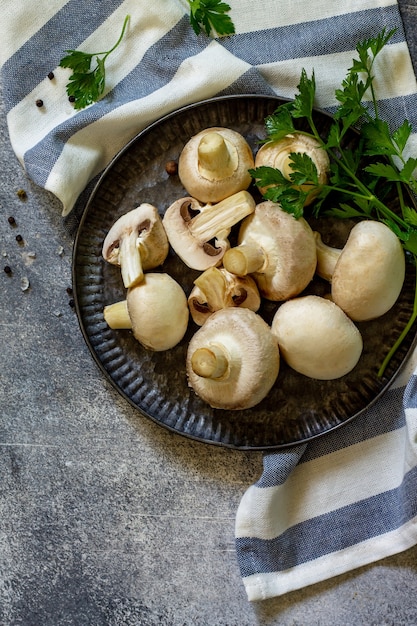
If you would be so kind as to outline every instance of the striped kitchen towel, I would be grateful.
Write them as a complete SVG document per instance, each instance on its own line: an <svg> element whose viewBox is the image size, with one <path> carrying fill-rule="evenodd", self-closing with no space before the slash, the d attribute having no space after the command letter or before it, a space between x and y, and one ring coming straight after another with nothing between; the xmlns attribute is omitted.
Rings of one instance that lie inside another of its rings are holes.
<svg viewBox="0 0 417 626"><path fill-rule="evenodd" d="M262 475L258 482L247 490L242 499L236 515L236 548L241 574L249 600L260 600L280 595L335 576L404 550L417 544L417 374L412 374L417 360L415 355L398 381L373 407L341 429L328 434L307 445L299 445L282 452L265 455Z"/></svg>
<svg viewBox="0 0 417 626"><path fill-rule="evenodd" d="M254 6L252 0L230 0L231 16L236 28L236 35L221 40L211 39L204 34L196 36L190 27L187 0L89 0L88 4L73 0L39 0L36 4L2 0L1 42L0 53L1 79L10 138L14 151L31 179L57 196L62 202L64 216L72 210L80 194L124 145L152 121L184 105L224 93L274 93L286 97L293 97L302 67L309 73L315 68L317 83L317 107L332 111L336 104L334 94L349 66L356 43L379 32L383 27L399 29L380 61L385 66L379 76L379 92L384 94L380 113L394 123L398 115L407 117L417 129L416 83L397 4L391 0L351 0L349 7L331 0L285 2L281 0L263 0ZM78 112L68 100L65 89L71 70L58 67L66 49L80 49L85 52L107 50L116 42L126 15L131 15L126 36L106 62L106 89L100 101ZM40 99L44 106L35 106Z"/></svg>
<svg viewBox="0 0 417 626"><path fill-rule="evenodd" d="M351 0L348 4L331 0L258 0L229 0L236 34L223 40L195 34L190 25L187 0L90 0L86 3L75 0L39 0L35 3L2 0L0 63L2 91L11 144L29 178L61 199L63 216L78 210L80 195L127 142L152 121L182 106L221 94L268 93L290 98L295 94L302 67L310 74L314 68L317 86L316 106L331 112L336 108L335 93L352 62L356 43L379 33L384 28L398 30L379 57L375 71L381 114L393 128L407 118L417 130L417 85L398 6L394 0ZM417 392L412 360L399 382L377 404L350 424L305 446L265 455L263 477L243 495L236 517L236 550L244 584L251 601L277 595L315 582L404 549L417 542L416 410ZM58 66L67 48L93 52L109 49L118 38L125 16L130 15L126 36L106 62L106 89L99 101L78 112L64 90L71 71ZM417 132L413 133L409 148L417 153Z"/></svg>

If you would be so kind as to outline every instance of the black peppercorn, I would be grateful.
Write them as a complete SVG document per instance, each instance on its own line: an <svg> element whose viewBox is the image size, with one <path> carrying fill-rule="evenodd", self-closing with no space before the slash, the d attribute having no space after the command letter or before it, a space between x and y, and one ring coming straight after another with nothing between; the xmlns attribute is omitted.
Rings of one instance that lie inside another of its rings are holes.
<svg viewBox="0 0 417 626"><path fill-rule="evenodd" d="M12 272L11 267L7 265L4 268L4 272L7 274L11 274Z"/></svg>
<svg viewBox="0 0 417 626"><path fill-rule="evenodd" d="M69 304L70 307L73 308L75 307L75 303L74 299L70 299L68 304Z"/></svg>
<svg viewBox="0 0 417 626"><path fill-rule="evenodd" d="M37 99L36 102L36 106L39 108L43 106L43 104L44 104L42 99Z"/></svg>
<svg viewBox="0 0 417 626"><path fill-rule="evenodd" d="M75 96L71 95L71 97L70 95L68 99L71 103L75 102L76 99Z"/></svg>
<svg viewBox="0 0 417 626"><path fill-rule="evenodd" d="M66 291L68 295L71 295L69 296L73 295L73 289L71 287L67 287Z"/></svg>
<svg viewBox="0 0 417 626"><path fill-rule="evenodd" d="M48 77L51 81L54 77L54 74L52 71L48 73Z"/></svg>
<svg viewBox="0 0 417 626"><path fill-rule="evenodd" d="M16 234L16 240L19 244L20 243L24 240L23 239L22 235L18 234L17 236Z"/></svg>
<svg viewBox="0 0 417 626"><path fill-rule="evenodd" d="M8 223L13 226L16 225L16 221L14 217L13 216L9 216L8 219Z"/></svg>

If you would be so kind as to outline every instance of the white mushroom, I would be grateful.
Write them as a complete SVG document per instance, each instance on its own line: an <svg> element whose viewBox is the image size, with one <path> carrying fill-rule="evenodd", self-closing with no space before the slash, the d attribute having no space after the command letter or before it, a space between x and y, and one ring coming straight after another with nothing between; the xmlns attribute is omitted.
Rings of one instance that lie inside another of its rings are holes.
<svg viewBox="0 0 417 626"><path fill-rule="evenodd" d="M129 288L143 280L143 271L155 268L164 262L169 250L168 240L156 207L148 203L144 203L120 217L112 226L103 243L102 254L105 260L112 264L120 265L124 287Z"/></svg>
<svg viewBox="0 0 417 626"><path fill-rule="evenodd" d="M170 276L164 273L146 273L141 283L128 290L127 299L104 307L104 318L111 329L132 329L134 337L145 347L154 351L162 351L170 349L179 343L186 332L189 318L189 313L186 296L181 286Z"/></svg>
<svg viewBox="0 0 417 626"><path fill-rule="evenodd" d="M317 258L318 256L317 273L331 282L331 298L337 304L355 321L365 321L377 318L390 310L399 297L405 278L405 257L403 248L397 236L383 223L369 220L365 220L356 224L352 229L343 250L324 245L320 235L316 232Z"/></svg>
<svg viewBox="0 0 417 626"><path fill-rule="evenodd" d="M317 169L318 179L319 184L325 184L328 180L330 165L328 154L321 146L319 142L312 136L299 133L292 133L279 140L267 142L259 149L255 159L255 168L266 166L278 169L287 180L290 180L290 176L293 171L291 160L291 153L306 154L310 157ZM312 189L305 202L305 206L309 205L317 195L318 189ZM312 185L308 183L300 187L303 191L308 192ZM261 194L265 193L266 187L260 188Z"/></svg>
<svg viewBox="0 0 417 626"><path fill-rule="evenodd" d="M276 340L267 324L257 313L245 308L226 308L213 313L191 339L188 349L186 363L189 384L200 397L214 408L231 410L246 409L255 405L265 398L274 384L279 372L279 353Z"/></svg>
<svg viewBox="0 0 417 626"><path fill-rule="evenodd" d="M275 314L271 327L272 333L276 336L281 356L294 370L308 377L320 380L331 380L339 378L350 372L358 364L363 348L363 342L360 332L350 318L333 301L314 295L310 295L293 299L282 304Z"/></svg>
<svg viewBox="0 0 417 626"><path fill-rule="evenodd" d="M193 269L204 271L209 267L219 265L225 252L230 246L228 238L232 226L254 211L255 207L255 202L252 196L246 191L241 191L216 204L201 205L197 200L191 197L182 198L174 202L167 210L163 218L163 223L169 242L174 250L187 266Z"/></svg>
<svg viewBox="0 0 417 626"><path fill-rule="evenodd" d="M238 237L238 245L225 253L223 260L224 267L230 272L239 275L251 274L255 280L262 296L272 301L282 301L301 293L313 278L316 267L316 247L314 233L304 218L296 219L291 215L282 210L279 204L267 200L257 205L253 214L243 220Z"/></svg>
<svg viewBox="0 0 417 626"><path fill-rule="evenodd" d="M195 323L201 326L215 311L228 307L244 307L256 311L259 309L261 301L258 289L254 280L248 276L240 277L232 274L223 268L211 267L201 274L194 282L195 286L188 297L188 303L191 315Z"/></svg>
<svg viewBox="0 0 417 626"><path fill-rule="evenodd" d="M254 164L254 158L250 147L241 134L228 128L214 127L203 130L191 138L184 147L180 155L178 165L178 174L181 181L188 194L204 203L218 202L239 191L247 189L251 182L251 176L248 171Z"/></svg>

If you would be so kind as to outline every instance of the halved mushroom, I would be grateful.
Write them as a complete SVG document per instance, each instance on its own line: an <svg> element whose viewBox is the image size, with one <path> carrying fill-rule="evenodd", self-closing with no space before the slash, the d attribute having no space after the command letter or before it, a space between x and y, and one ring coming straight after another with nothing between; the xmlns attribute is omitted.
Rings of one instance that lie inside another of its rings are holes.
<svg viewBox="0 0 417 626"><path fill-rule="evenodd" d="M267 324L257 313L245 308L226 308L213 313L191 339L187 353L186 365L189 384L199 396L213 408L233 410L250 408L266 397L276 380L279 370L279 352L276 340Z"/></svg>
<svg viewBox="0 0 417 626"><path fill-rule="evenodd" d="M310 157L317 169L318 179L319 184L325 184L328 180L330 165L328 154L314 137L300 133L292 133L279 140L265 143L259 150L255 158L255 168L263 166L271 167L279 170L286 179L290 181L290 176L293 170L290 155L293 153L306 154ZM305 202L305 206L309 205L317 195L318 189L313 190L311 184L307 183L300 188L307 193L311 187L311 192L309 193ZM260 190L262 194L267 190L263 186Z"/></svg>
<svg viewBox="0 0 417 626"><path fill-rule="evenodd" d="M294 370L308 377L320 380L333 380L341 377L348 373L357 365L363 349L363 341L359 331L351 319L334 302L316 295L309 295L290 300L282 304L276 312L271 325L271 331L276 336L281 356Z"/></svg>
<svg viewBox="0 0 417 626"><path fill-rule="evenodd" d="M240 277L230 273L226 269L222 268L211 267L201 274L194 282L195 286L192 290L188 298L188 303L191 315L195 323L201 326L216 311L228 307L244 307L256 311L259 309L261 301L258 289L254 280L248 276Z"/></svg>
<svg viewBox="0 0 417 626"><path fill-rule="evenodd" d="M231 195L248 188L251 182L251 176L248 171L254 164L254 159L250 146L241 134L228 128L218 127L213 127L204 130L192 137L185 145L180 155L178 165L178 174L181 181L188 194L201 202L208 203L218 202Z"/></svg>
<svg viewBox="0 0 417 626"><path fill-rule="evenodd" d="M186 332L189 318L189 313L186 296L182 288L172 277L165 273L147 273L139 284L128 290L127 299L104 307L104 318L111 329L132 329L134 337L145 347L154 351L162 351L170 349L179 343Z"/></svg>
<svg viewBox="0 0 417 626"><path fill-rule="evenodd" d="M366 321L379 317L391 309L399 297L405 278L405 254L399 239L391 229L381 222L365 220L356 224L352 229L342 250L324 244L319 233L315 233L317 249L317 274L331 282L331 298L353 321Z"/></svg>
<svg viewBox="0 0 417 626"><path fill-rule="evenodd" d="M112 264L120 266L124 287L129 288L143 280L143 271L155 268L164 262L169 250L168 240L162 224L162 220L156 207L147 203L143 203L138 207L121 216L113 225L104 240L102 250L102 254L105 260Z"/></svg>
<svg viewBox="0 0 417 626"><path fill-rule="evenodd" d="M174 250L187 266L193 269L204 271L209 267L219 265L225 252L230 246L228 238L232 226L254 211L255 207L255 202L252 196L246 191L241 191L216 204L201 205L195 198L189 197L182 198L174 202L167 210L163 218L163 223L169 242Z"/></svg>
<svg viewBox="0 0 417 626"><path fill-rule="evenodd" d="M282 210L279 204L268 201L257 204L255 212L243 220L238 237L238 246L227 251L224 256L223 265L229 272L242 276L251 274L256 282L261 295L268 300L282 301L301 293L313 278L316 267L316 244L312 229L304 218L296 219L291 215Z"/></svg>

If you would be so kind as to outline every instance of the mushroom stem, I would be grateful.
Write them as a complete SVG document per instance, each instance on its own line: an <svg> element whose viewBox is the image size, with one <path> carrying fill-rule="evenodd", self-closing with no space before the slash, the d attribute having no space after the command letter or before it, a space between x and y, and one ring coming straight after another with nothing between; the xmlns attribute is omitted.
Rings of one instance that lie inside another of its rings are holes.
<svg viewBox="0 0 417 626"><path fill-rule="evenodd" d="M128 288L142 281L143 277L143 271L141 257L137 242L138 236L136 231L133 231L121 239L120 244L120 250L119 254L121 273L124 286Z"/></svg>
<svg viewBox="0 0 417 626"><path fill-rule="evenodd" d="M316 271L317 275L326 280L331 282L336 265L343 250L329 246L323 242L320 233L314 232L315 241L316 241L317 262Z"/></svg>
<svg viewBox="0 0 417 626"><path fill-rule="evenodd" d="M229 371L229 357L226 352L224 347L216 344L212 344L207 347L202 347L195 350L191 357L191 366L195 374L203 378L215 380L222 378L225 378Z"/></svg>
<svg viewBox="0 0 417 626"><path fill-rule="evenodd" d="M234 248L232 248L225 253L223 260L223 264L226 270L239 276L245 276L260 270L264 265L266 258L263 250L252 242L248 244L242 244Z"/></svg>
<svg viewBox="0 0 417 626"><path fill-rule="evenodd" d="M202 242L207 242L223 233L228 232L232 226L253 212L255 208L255 202L251 195L246 191L240 191L214 205L209 204L203 207L199 213L191 219L188 225L189 231L196 239Z"/></svg>
<svg viewBox="0 0 417 626"><path fill-rule="evenodd" d="M132 327L131 319L129 315L127 306L127 302L128 301L124 300L105 306L103 312L104 318L109 327L113 329L131 329Z"/></svg>
<svg viewBox="0 0 417 626"><path fill-rule="evenodd" d="M201 173L207 178L212 180L221 179L231 176L237 167L238 159L236 148L224 139L221 134L214 132L209 132L200 140L197 151L198 155L198 166Z"/></svg>

